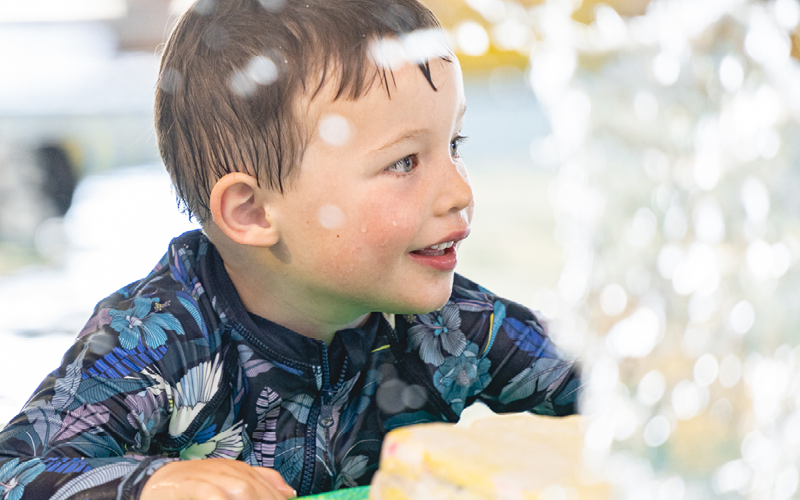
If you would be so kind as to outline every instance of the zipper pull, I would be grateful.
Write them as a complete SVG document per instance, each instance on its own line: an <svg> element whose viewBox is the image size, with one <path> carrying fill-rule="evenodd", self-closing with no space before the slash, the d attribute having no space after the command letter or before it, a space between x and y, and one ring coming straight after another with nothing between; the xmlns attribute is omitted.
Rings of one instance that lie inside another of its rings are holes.
<svg viewBox="0 0 800 500"><path fill-rule="evenodd" d="M322 397L319 424L326 428L330 428L334 422L332 409L333 411L332 400L334 394L333 390L328 389L321 392Z"/></svg>

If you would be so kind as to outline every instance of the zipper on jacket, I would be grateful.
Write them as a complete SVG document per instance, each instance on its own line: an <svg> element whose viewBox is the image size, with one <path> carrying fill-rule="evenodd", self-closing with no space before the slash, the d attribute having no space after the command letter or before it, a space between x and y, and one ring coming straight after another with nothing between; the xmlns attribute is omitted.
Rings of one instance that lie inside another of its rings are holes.
<svg viewBox="0 0 800 500"><path fill-rule="evenodd" d="M315 474L317 439L317 426L322 425L326 431L334 424L332 412L332 398L335 393L330 384L330 374L327 345L320 341L321 353L321 377L322 381L319 395L315 399L309 412L306 431L304 461L302 471L301 485L298 489L298 496L304 496L310 494Z"/></svg>

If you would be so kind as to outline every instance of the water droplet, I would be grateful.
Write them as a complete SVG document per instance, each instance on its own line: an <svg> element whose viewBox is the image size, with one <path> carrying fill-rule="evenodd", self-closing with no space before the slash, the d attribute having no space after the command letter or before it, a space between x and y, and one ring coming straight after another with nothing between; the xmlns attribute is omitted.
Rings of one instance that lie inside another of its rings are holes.
<svg viewBox="0 0 800 500"><path fill-rule="evenodd" d="M396 221L393 221L392 224L392 226L396 227L398 225Z"/></svg>
<svg viewBox="0 0 800 500"><path fill-rule="evenodd" d="M277 12L282 9L285 4L285 0L259 0L259 2L262 6L265 9L272 12Z"/></svg>
<svg viewBox="0 0 800 500"><path fill-rule="evenodd" d="M256 83L262 85L268 85L274 82L278 76L278 69L274 62L269 58L265 56L255 56L248 62L247 72L248 76Z"/></svg>
<svg viewBox="0 0 800 500"><path fill-rule="evenodd" d="M716 380L719 370L719 366L715 357L711 353L706 353L699 357L694 366L693 373L696 384L703 387L707 387Z"/></svg>
<svg viewBox="0 0 800 500"><path fill-rule="evenodd" d="M731 310L728 318L730 326L735 333L742 335L749 331L752 327L755 321L755 311L752 305L747 300L742 300L735 305Z"/></svg>
<svg viewBox="0 0 800 500"><path fill-rule="evenodd" d="M504 50L523 50L531 42L533 35L530 28L525 24L516 19L510 18L495 25L492 30L492 35L498 47Z"/></svg>
<svg viewBox="0 0 800 500"><path fill-rule="evenodd" d="M659 317L655 311L646 307L641 307L630 316L616 323L609 331L606 337L606 347L611 354L620 357L643 357L650 353L659 341L663 330Z"/></svg>
<svg viewBox="0 0 800 500"><path fill-rule="evenodd" d="M333 146L342 146L350 139L350 126L348 121L342 116L334 114L330 114L322 117L319 122L318 129L320 138L325 142Z"/></svg>
<svg viewBox="0 0 800 500"><path fill-rule="evenodd" d="M742 85L744 77L744 70L738 58L732 55L727 55L721 61L719 69L719 76L720 82L725 89L731 92L735 92Z"/></svg>
<svg viewBox="0 0 800 500"><path fill-rule="evenodd" d="M425 389L418 385L410 385L405 388L402 393L402 399L403 403L407 408L414 409L418 409L425 405L427 398Z"/></svg>
<svg viewBox="0 0 800 500"><path fill-rule="evenodd" d="M668 420L664 416L658 415L650 420L645 427L644 432L644 437L645 443L652 447L659 446L665 442L669 436L670 432L670 425Z"/></svg>
<svg viewBox="0 0 800 500"><path fill-rule="evenodd" d="M750 479L751 473L751 469L745 464L744 460L738 459L726 463L719 468L715 473L713 479L714 488L717 492L722 493L739 490L745 487Z"/></svg>
<svg viewBox="0 0 800 500"><path fill-rule="evenodd" d="M628 242L632 245L639 248L644 247L652 242L657 232L657 218L649 208L641 207L635 214L628 228L627 235Z"/></svg>
<svg viewBox="0 0 800 500"><path fill-rule="evenodd" d="M224 48L229 39L228 33L224 28L217 24L213 24L205 31L201 37L201 41L213 51L218 51Z"/></svg>
<svg viewBox="0 0 800 500"><path fill-rule="evenodd" d="M686 216L682 208L678 206L673 206L669 208L664 216L663 230L664 234L669 240L676 241L680 241L686 234L687 228L688 230Z"/></svg>
<svg viewBox="0 0 800 500"><path fill-rule="evenodd" d="M774 9L776 21L787 31L793 31L800 21L800 7L795 0L776 0L774 4Z"/></svg>
<svg viewBox="0 0 800 500"><path fill-rule="evenodd" d="M649 123L653 121L657 118L658 110L658 102L652 93L643 90L638 92L635 97L634 104L634 110L638 119L644 123Z"/></svg>
<svg viewBox="0 0 800 500"><path fill-rule="evenodd" d="M713 419L726 423L730 421L732 417L733 413L733 409L732 405L728 399L724 398L720 398L720 399L716 401L709 411L709 416Z"/></svg>
<svg viewBox="0 0 800 500"><path fill-rule="evenodd" d="M679 476L673 476L672 478L668 479L661 484L658 490L657 498L660 500L666 499L677 500L683 500L684 498L686 488L683 479Z"/></svg>
<svg viewBox="0 0 800 500"><path fill-rule="evenodd" d="M367 226L364 224L363 223L360 229L362 233L366 233L368 230Z"/></svg>
<svg viewBox="0 0 800 500"><path fill-rule="evenodd" d="M424 63L432 59L447 56L451 52L444 33L441 29L435 28L431 29L422 29L413 31L402 36L401 40L406 57L410 61L416 64Z"/></svg>
<svg viewBox="0 0 800 500"><path fill-rule="evenodd" d="M337 206L329 204L322 205L318 212L318 218L321 225L328 229L335 229L340 227L344 223L345 217L344 212Z"/></svg>
<svg viewBox="0 0 800 500"><path fill-rule="evenodd" d="M487 52L489 48L489 38L487 33L483 26L476 22L472 21L465 21L459 25L456 31L456 39L461 50L464 54L472 56L480 56Z"/></svg>
<svg viewBox="0 0 800 500"><path fill-rule="evenodd" d="M376 397L376 401L380 409L387 413L398 413L405 409L403 396L406 389L406 384L399 380L395 379L391 379L380 384L377 390Z"/></svg>
<svg viewBox="0 0 800 500"><path fill-rule="evenodd" d="M698 151L695 160L693 174L694 179L698 187L707 191L712 189L718 184L722 171L722 164L719 151L709 148Z"/></svg>
<svg viewBox="0 0 800 500"><path fill-rule="evenodd" d="M610 284L604 287L600 295L600 304L601 308L606 315L610 317L616 316L622 312L623 312L627 305L627 295L624 289L619 284Z"/></svg>
<svg viewBox="0 0 800 500"><path fill-rule="evenodd" d="M406 58L405 50L400 41L394 38L381 38L370 43L368 50L369 57L375 66L392 71L399 70L405 64Z"/></svg>
<svg viewBox="0 0 800 500"><path fill-rule="evenodd" d="M654 58L652 68L654 76L659 83L665 86L669 86L675 83L680 75L681 68L679 59L672 54L665 52L661 52Z"/></svg>
<svg viewBox="0 0 800 500"><path fill-rule="evenodd" d="M242 97L249 97L256 91L259 85L268 85L274 82L278 76L278 68L270 58L259 55L250 59L246 68L235 70L231 76L229 86L234 93Z"/></svg>
<svg viewBox="0 0 800 500"><path fill-rule="evenodd" d="M201 15L206 15L211 13L216 6L216 0L197 0L193 7L193 11Z"/></svg>
<svg viewBox="0 0 800 500"><path fill-rule="evenodd" d="M636 397L643 405L651 406L658 402L662 397L666 388L666 381L663 375L658 370L652 370L643 376L638 385Z"/></svg>
<svg viewBox="0 0 800 500"><path fill-rule="evenodd" d="M708 402L708 390L688 380L683 380L676 385L672 392L671 401L676 417L682 420L687 420L692 418L698 414L704 409Z"/></svg>
<svg viewBox="0 0 800 500"><path fill-rule="evenodd" d="M741 190L741 199L748 217L751 220L758 222L765 220L769 212L770 206L770 193L766 186L758 178L750 176L743 182Z"/></svg>
<svg viewBox="0 0 800 500"><path fill-rule="evenodd" d="M172 94L178 91L183 86L183 77L180 72L179 72L173 68L166 68L161 74L158 83L158 87L165 92Z"/></svg>
<svg viewBox="0 0 800 500"><path fill-rule="evenodd" d="M790 464L783 467L776 480L774 489L775 493L775 498L778 500L784 500L790 498L797 491L800 480L800 476L797 469L794 465Z"/></svg>
<svg viewBox="0 0 800 500"><path fill-rule="evenodd" d="M734 354L729 354L721 361L719 369L719 376L720 384L724 387L732 387L738 383L742 374L742 365L740 359Z"/></svg>
<svg viewBox="0 0 800 500"><path fill-rule="evenodd" d="M611 7L600 3L595 8L595 23L599 33L605 41L605 43L614 45L619 44L625 41L627 34L627 26L625 22L615 10Z"/></svg>
<svg viewBox="0 0 800 500"><path fill-rule="evenodd" d="M717 256L713 249L709 245L699 244L694 244L686 255L675 267L672 276L672 282L675 292L681 295L687 295L698 289L706 286L711 287L718 283L719 279L719 272Z"/></svg>
<svg viewBox="0 0 800 500"><path fill-rule="evenodd" d="M238 69L240 70L235 70L230 79L229 86L233 93L241 97L249 97L256 90L257 85L248 74L245 70Z"/></svg>

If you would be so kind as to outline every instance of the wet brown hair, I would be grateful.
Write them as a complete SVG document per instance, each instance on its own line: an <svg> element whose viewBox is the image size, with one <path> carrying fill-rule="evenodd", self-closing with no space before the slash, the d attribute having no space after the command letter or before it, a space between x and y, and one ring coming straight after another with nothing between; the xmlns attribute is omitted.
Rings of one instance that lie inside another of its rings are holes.
<svg viewBox="0 0 800 500"><path fill-rule="evenodd" d="M215 182L227 173L238 171L253 175L260 184L283 192L300 162L308 136L307 125L298 111L298 98L303 95L314 96L330 81L336 86L336 98L358 99L378 78L388 93L392 73L377 68L368 59L368 47L373 40L401 35L422 29L439 28L439 23L430 11L415 0L199 0L178 22L167 43L162 57L155 106L156 130L160 153L175 186L180 208L203 223L210 219L209 196ZM434 90L427 61L419 65Z"/></svg>

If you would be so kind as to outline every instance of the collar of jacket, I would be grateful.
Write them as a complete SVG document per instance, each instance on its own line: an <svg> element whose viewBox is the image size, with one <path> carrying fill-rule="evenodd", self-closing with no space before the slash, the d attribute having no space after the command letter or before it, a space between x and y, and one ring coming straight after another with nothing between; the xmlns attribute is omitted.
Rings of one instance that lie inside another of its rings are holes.
<svg viewBox="0 0 800 500"><path fill-rule="evenodd" d="M388 328L393 330L393 315L372 314L364 325L339 331L330 345L325 347L324 342L309 338L266 319L256 317L255 321L244 307L234 286L224 267L223 260L214 246L201 231L191 231L174 240L172 244L173 255L181 247L190 251L184 253L190 258L184 258L182 263L188 276L197 278L204 288L220 322L226 324L226 328L247 339L261 356L290 370L312 375L317 372L324 363L327 355L330 370L335 377L343 366L346 371L345 376L355 374L363 368L373 348L379 329Z"/></svg>

